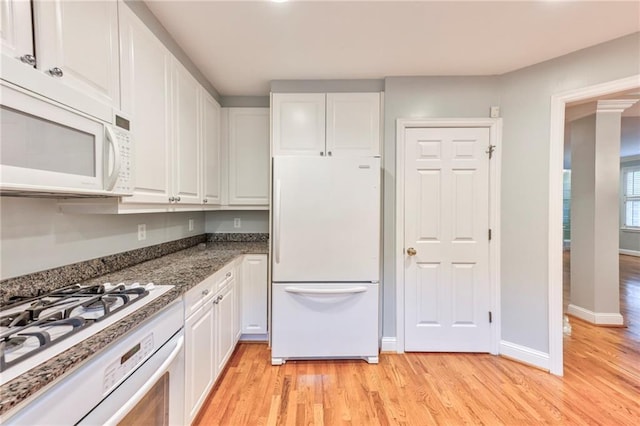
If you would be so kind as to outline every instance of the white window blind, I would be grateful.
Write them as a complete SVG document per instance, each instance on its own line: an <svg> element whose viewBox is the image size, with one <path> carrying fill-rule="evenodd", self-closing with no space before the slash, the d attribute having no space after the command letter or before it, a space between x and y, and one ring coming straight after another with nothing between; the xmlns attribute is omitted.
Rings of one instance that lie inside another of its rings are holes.
<svg viewBox="0 0 640 426"><path fill-rule="evenodd" d="M640 166L623 168L624 196L624 223L625 227L636 227L640 228Z"/></svg>

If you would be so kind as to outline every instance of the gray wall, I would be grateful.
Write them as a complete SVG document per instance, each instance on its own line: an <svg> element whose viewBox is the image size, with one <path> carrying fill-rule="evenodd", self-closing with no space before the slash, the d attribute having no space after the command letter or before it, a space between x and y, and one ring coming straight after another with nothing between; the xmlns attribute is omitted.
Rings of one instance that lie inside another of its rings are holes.
<svg viewBox="0 0 640 426"><path fill-rule="evenodd" d="M380 79L363 79L357 80L271 80L271 92L278 93L278 92L287 93L310 93L333 92L379 92L384 91L384 80Z"/></svg>
<svg viewBox="0 0 640 426"><path fill-rule="evenodd" d="M502 338L507 341L548 353L548 232L550 129L550 99L553 94L631 76L640 72L640 32L631 35L576 52L559 58L506 74L502 78L503 151L502 155L501 264Z"/></svg>
<svg viewBox="0 0 640 426"><path fill-rule="evenodd" d="M56 199L0 197L0 280L116 253L205 233L204 212L105 215L64 214L59 212ZM137 235L138 224L146 224L146 240L138 242ZM188 219L194 219L194 231L188 231Z"/></svg>
<svg viewBox="0 0 640 426"><path fill-rule="evenodd" d="M495 77L390 77L385 79L384 134L383 159L384 165L383 240L383 336L396 336L396 278L395 257L397 252L395 228L396 144L396 119L401 118L488 117L491 106L500 105L499 79Z"/></svg>
<svg viewBox="0 0 640 426"><path fill-rule="evenodd" d="M269 211L210 211L206 213L206 222L205 229L207 233L269 233L268 227ZM234 218L240 218L241 228L234 228Z"/></svg>

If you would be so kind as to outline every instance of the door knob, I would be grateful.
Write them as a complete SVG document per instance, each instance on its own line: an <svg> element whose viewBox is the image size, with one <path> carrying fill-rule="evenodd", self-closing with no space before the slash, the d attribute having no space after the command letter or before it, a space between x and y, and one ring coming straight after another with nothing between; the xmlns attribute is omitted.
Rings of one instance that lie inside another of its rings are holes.
<svg viewBox="0 0 640 426"><path fill-rule="evenodd" d="M409 256L415 256L417 253L416 249L415 249L411 247L406 250L406 251Z"/></svg>

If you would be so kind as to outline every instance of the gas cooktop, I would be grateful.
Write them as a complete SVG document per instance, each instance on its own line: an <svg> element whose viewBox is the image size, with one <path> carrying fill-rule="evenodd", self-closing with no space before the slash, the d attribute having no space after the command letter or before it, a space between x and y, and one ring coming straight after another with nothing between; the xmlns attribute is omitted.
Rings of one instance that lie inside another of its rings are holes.
<svg viewBox="0 0 640 426"><path fill-rule="evenodd" d="M157 286L152 283L142 285L138 283L105 284L91 286L75 285L65 287L49 293L34 297L13 297L8 304L0 308L0 383L4 383L12 379L107 327L109 325L140 308L170 290L173 286Z"/></svg>

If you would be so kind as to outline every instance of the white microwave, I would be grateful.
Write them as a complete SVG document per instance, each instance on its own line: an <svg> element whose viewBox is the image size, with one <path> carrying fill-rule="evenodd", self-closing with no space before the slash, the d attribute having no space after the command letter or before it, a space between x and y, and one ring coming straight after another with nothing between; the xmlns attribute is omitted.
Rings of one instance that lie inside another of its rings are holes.
<svg viewBox="0 0 640 426"><path fill-rule="evenodd" d="M130 130L130 121L120 114L114 114L113 123L107 123L9 83L2 81L0 85L0 194L5 195L66 197L117 196L132 195L134 186L134 148Z"/></svg>

